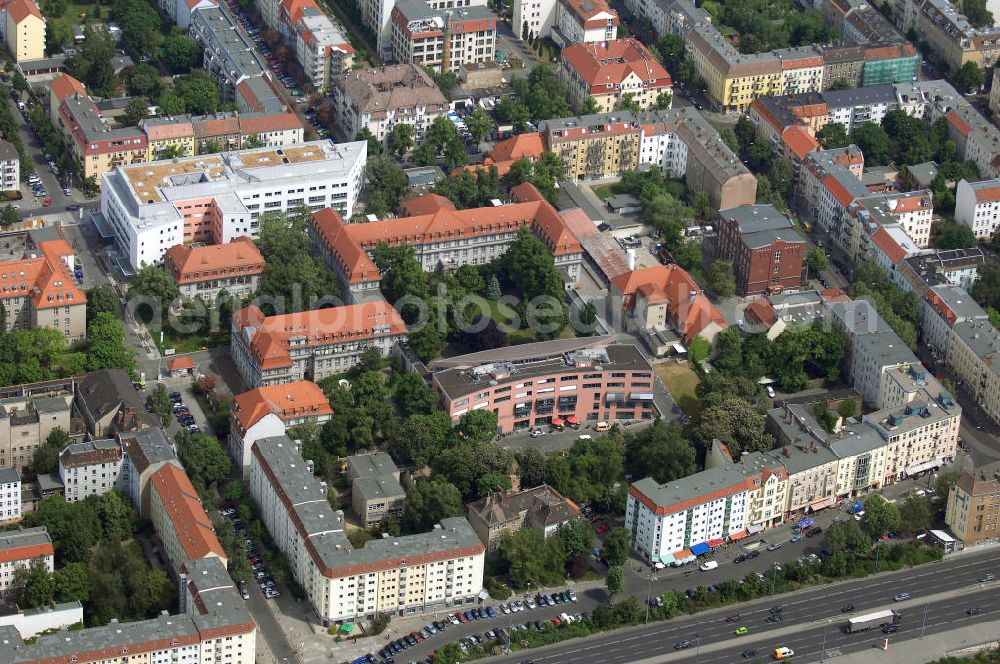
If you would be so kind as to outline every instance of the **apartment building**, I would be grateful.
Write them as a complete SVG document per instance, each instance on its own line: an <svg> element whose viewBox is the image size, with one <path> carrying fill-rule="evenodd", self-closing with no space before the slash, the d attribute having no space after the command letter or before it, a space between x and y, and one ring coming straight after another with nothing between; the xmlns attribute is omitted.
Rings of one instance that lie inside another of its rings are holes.
<svg viewBox="0 0 1000 664"><path fill-rule="evenodd" d="M952 533L968 547L1000 541L1000 465L993 463L981 468L971 469L963 469L950 489L946 506L945 521Z"/></svg>
<svg viewBox="0 0 1000 664"><path fill-rule="evenodd" d="M51 396L13 397L0 399L0 467L11 467L25 473L33 461L36 450L44 444L50 433L56 429L69 433L71 429L71 408L72 396L68 394L60 394Z"/></svg>
<svg viewBox="0 0 1000 664"><path fill-rule="evenodd" d="M250 238L243 236L224 244L192 246L176 245L164 252L163 265L178 286L182 296L193 299L198 298L211 305L223 291L239 301L255 294L263 277L266 264L255 244Z"/></svg>
<svg viewBox="0 0 1000 664"><path fill-rule="evenodd" d="M214 528L208 514L184 470L178 466L166 464L150 476L150 518L175 572L179 574L189 561L212 557L219 559L224 567L227 563L227 557L215 534Z"/></svg>
<svg viewBox="0 0 1000 664"><path fill-rule="evenodd" d="M626 508L625 527L631 532L632 549L651 563L671 564L709 551L727 540L738 540L781 522L789 477L784 467L758 452L742 457L739 463L725 462L689 476L661 485L651 478L645 478L630 484Z"/></svg>
<svg viewBox="0 0 1000 664"><path fill-rule="evenodd" d="M178 595L181 611L174 615L161 615L149 620L122 623L114 622L104 626L39 635L29 643L25 642L16 628L8 625L0 627L0 637L4 642L4 659L11 664L26 664L43 660L75 661L84 664L98 664L123 657L133 664L155 664L165 661L190 662L214 662L218 664L253 664L255 657L256 626L223 564L215 559L191 560L184 568L184 575Z"/></svg>
<svg viewBox="0 0 1000 664"><path fill-rule="evenodd" d="M58 472L64 488L64 497L67 502L76 502L84 499L91 495L102 495L112 490L122 488L119 481L124 460L121 446L116 439L99 439L69 445L60 452Z"/></svg>
<svg viewBox="0 0 1000 664"><path fill-rule="evenodd" d="M262 4L277 5L278 24L268 23L271 27L277 29L285 42L295 54L296 58L315 90L322 92L329 90L331 77L349 69L354 65L355 50L351 44L346 31L337 20L327 15L314 0L268 0ZM265 17L272 13L266 12Z"/></svg>
<svg viewBox="0 0 1000 664"><path fill-rule="evenodd" d="M489 551L496 551L506 535L512 535L522 528L531 528L542 531L545 537L555 534L559 527L580 516L580 507L547 484L521 491L509 491L491 494L482 500L468 504L468 520Z"/></svg>
<svg viewBox="0 0 1000 664"><path fill-rule="evenodd" d="M987 415L995 421L1000 421L1000 339L1000 332L987 320L978 319L957 323L953 326L949 344L944 354L946 364L950 371L962 381L962 387Z"/></svg>
<svg viewBox="0 0 1000 664"><path fill-rule="evenodd" d="M383 452L354 455L347 458L347 478L351 485L352 507L365 528L379 524L384 519L388 517L399 518L403 512L406 494L400 483L400 472L389 455Z"/></svg>
<svg viewBox="0 0 1000 664"><path fill-rule="evenodd" d="M16 468L4 467L0 469L0 523L12 523L20 520L22 515L21 478Z"/></svg>
<svg viewBox="0 0 1000 664"><path fill-rule="evenodd" d="M15 147L9 142L4 140L0 140L0 191L15 191L19 190L20 184L20 164L19 155Z"/></svg>
<svg viewBox="0 0 1000 664"><path fill-rule="evenodd" d="M948 284L932 286L923 293L918 313L918 320L922 344L933 353L938 354L945 360L952 341L952 329L954 325L968 321L981 321L990 319L987 312L979 306L964 288Z"/></svg>
<svg viewBox="0 0 1000 664"><path fill-rule="evenodd" d="M949 130L949 138L955 141L961 158L974 162L978 168L980 176L989 179L1000 177L1000 130L979 113L972 105L959 105L945 115Z"/></svg>
<svg viewBox="0 0 1000 664"><path fill-rule="evenodd" d="M409 63L422 67L428 67L437 72L457 72L462 66L495 61L497 16L485 6L473 6L456 9L433 6L423 0L402 0L396 3L391 12L392 32L392 53L394 62Z"/></svg>
<svg viewBox="0 0 1000 664"><path fill-rule="evenodd" d="M654 419L662 414L663 403L657 403L651 366L635 346L612 343L608 336L570 340L532 343L510 348L497 349L436 361L430 384L438 394L443 408L455 422L465 413L480 409L490 409L498 416L498 431L528 430L554 423L578 424L584 422Z"/></svg>
<svg viewBox="0 0 1000 664"><path fill-rule="evenodd" d="M716 224L718 256L732 261L737 295L746 296L797 290L801 287L806 246L805 238L798 233L793 222L771 205L753 205L719 211L720 221Z"/></svg>
<svg viewBox="0 0 1000 664"><path fill-rule="evenodd" d="M727 327L725 320L689 274L677 264L637 269L625 272L611 279L608 316L623 318L626 328L646 333L673 330L685 344L699 336L709 341L713 340L716 334Z"/></svg>
<svg viewBox="0 0 1000 664"><path fill-rule="evenodd" d="M507 205L456 210L450 200L431 193L404 202L402 217L387 220L348 224L334 209L322 210L314 214L311 227L314 243L326 263L337 275L350 301L361 302L378 296L380 275L370 255L382 241L390 246L407 245L413 248L417 259L425 271L454 268L464 265L484 265L501 256L521 228L528 228L544 242L553 255L556 267L564 271L573 280L578 278L583 256L579 242L562 215L528 182L511 189L515 202Z"/></svg>
<svg viewBox="0 0 1000 664"><path fill-rule="evenodd" d="M166 251L173 246L195 242L227 243L241 236L256 237L259 233L259 216L270 212L279 213L304 207L313 211L332 206L350 218L364 182L367 146L365 141L337 144L326 141L314 141L286 147L252 149L119 167L102 175L101 215L107 228L105 232L134 269L150 264L161 264Z"/></svg>
<svg viewBox="0 0 1000 664"><path fill-rule="evenodd" d="M268 76L269 69L257 50L254 43L225 6L213 5L197 9L192 14L188 33L203 49L203 70L215 80L223 97L229 99L234 98L237 86L248 79Z"/></svg>
<svg viewBox="0 0 1000 664"><path fill-rule="evenodd" d="M5 531L0 534L0 596L9 597L13 589L12 585L15 579L15 573L18 568L30 567L37 559L46 569L51 574L54 570L54 549L52 541L45 526L31 528Z"/></svg>
<svg viewBox="0 0 1000 664"><path fill-rule="evenodd" d="M960 223L972 229L978 239L985 240L992 238L1000 226L1000 177L976 182L970 182L965 179L960 180L956 188L955 220Z"/></svg>
<svg viewBox="0 0 1000 664"><path fill-rule="evenodd" d="M199 154L242 149L243 142L252 136L259 140L261 147L284 147L303 142L304 126L295 114L284 109L275 112L221 112L204 116L187 116L148 118L140 121L139 126L146 134L149 152L147 161L156 161L164 158L164 153L171 156L188 157Z"/></svg>
<svg viewBox="0 0 1000 664"><path fill-rule="evenodd" d="M450 108L449 103L427 73L418 65L409 62L378 68L362 69L334 77L332 83L331 98L338 124L342 129L342 135L353 140L365 127L381 141L385 140L393 125L400 123L413 125L415 132L415 139L418 143L424 140L426 130L437 116L446 116Z"/></svg>
<svg viewBox="0 0 1000 664"><path fill-rule="evenodd" d="M41 59L45 57L46 30L46 20L36 3L32 0L11 0L0 7L0 23L3 27L3 38L16 63Z"/></svg>
<svg viewBox="0 0 1000 664"><path fill-rule="evenodd" d="M170 466L183 470L172 442L167 439L162 428L150 428L142 431L117 434L117 440L123 451L124 457L119 480L121 489L130 499L140 518L153 518L153 478L163 467Z"/></svg>
<svg viewBox="0 0 1000 664"><path fill-rule="evenodd" d="M2 235L10 245L7 259L0 261L0 298L4 311L5 332L16 329L50 328L61 332L70 344L81 342L86 337L86 295L73 276L76 252L66 240L60 228L42 228Z"/></svg>
<svg viewBox="0 0 1000 664"><path fill-rule="evenodd" d="M975 28L961 12L949 0L888 0L886 4L891 8L893 18L899 28L905 32L912 30L933 49L937 56L943 60L948 70L954 72L967 62L973 62L984 68L991 68L1000 56L1000 30L994 27Z"/></svg>
<svg viewBox="0 0 1000 664"><path fill-rule="evenodd" d="M559 0L555 5L555 18L549 35L559 46L566 47L581 43L594 43L616 40L620 21L618 14L605 0Z"/></svg>
<svg viewBox="0 0 1000 664"><path fill-rule="evenodd" d="M251 456L250 452L255 441L262 438L283 435L287 428L310 422L321 424L332 418L333 411L322 389L313 382L305 380L257 388L240 394L234 397L231 408L229 443L230 454L240 466L244 477L248 475Z"/></svg>
<svg viewBox="0 0 1000 664"><path fill-rule="evenodd" d="M648 48L636 39L630 37L625 39L596 42L575 43L562 49L559 57L560 61L559 76L566 83L571 102L578 107L589 97L594 99L602 112L616 111L625 99L630 99L642 110L650 109L657 102L661 94L672 94L672 80L669 74L651 53Z"/></svg>
<svg viewBox="0 0 1000 664"><path fill-rule="evenodd" d="M327 376L344 372L355 364L366 348L375 347L385 356L395 344L406 339L407 328L397 311L383 300L266 317L257 306L251 305L234 313L232 320L232 355L245 384L253 388L305 380L317 381Z"/></svg>
<svg viewBox="0 0 1000 664"><path fill-rule="evenodd" d="M325 486L313 476L293 442L285 436L262 439L253 447L250 480L251 493L260 507L262 520L277 546L288 558L292 573L325 627L339 620L355 620L381 612L393 615L410 615L468 604L475 604L482 589L485 547L465 518L447 518L429 532L402 537L388 537L370 541L362 548L353 548L344 531L343 518L329 507Z"/></svg>
<svg viewBox="0 0 1000 664"><path fill-rule="evenodd" d="M54 124L64 135L70 156L78 162L83 177L99 180L101 175L120 165L144 163L148 155L148 143L145 133L136 127L117 128L103 116L90 96L75 94L60 102L57 116L53 116Z"/></svg>
<svg viewBox="0 0 1000 664"><path fill-rule="evenodd" d="M75 404L91 437L97 439L110 437L120 432L138 431L150 427L160 426L158 417L145 411L144 402L133 386L129 374L120 369L102 369L85 375L76 386Z"/></svg>

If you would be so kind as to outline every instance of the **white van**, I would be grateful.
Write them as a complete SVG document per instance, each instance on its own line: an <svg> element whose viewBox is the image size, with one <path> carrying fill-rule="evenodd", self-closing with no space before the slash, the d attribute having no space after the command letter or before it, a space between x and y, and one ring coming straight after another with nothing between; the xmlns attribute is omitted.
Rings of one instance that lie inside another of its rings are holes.
<svg viewBox="0 0 1000 664"><path fill-rule="evenodd" d="M706 562L701 565L699 569L702 571L708 571L712 570L717 569L719 565L717 561L712 560Z"/></svg>
<svg viewBox="0 0 1000 664"><path fill-rule="evenodd" d="M794 651L787 647L778 647L774 652L774 660L781 660L788 659L794 656Z"/></svg>
<svg viewBox="0 0 1000 664"><path fill-rule="evenodd" d="M584 441L588 441L592 440L592 436L587 434L585 434L579 436L579 440Z"/></svg>

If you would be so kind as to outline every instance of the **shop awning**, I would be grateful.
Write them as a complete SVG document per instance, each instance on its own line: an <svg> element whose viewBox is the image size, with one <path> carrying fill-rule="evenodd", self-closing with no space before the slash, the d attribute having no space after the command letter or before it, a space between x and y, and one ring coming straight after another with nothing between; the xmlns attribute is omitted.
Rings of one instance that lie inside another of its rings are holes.
<svg viewBox="0 0 1000 664"><path fill-rule="evenodd" d="M636 392L630 393L630 400L637 401L649 401L654 399L654 393Z"/></svg>
<svg viewBox="0 0 1000 664"><path fill-rule="evenodd" d="M553 426L560 426L564 425L564 420L561 418L556 417L558 418L553 418L550 423Z"/></svg>
<svg viewBox="0 0 1000 664"><path fill-rule="evenodd" d="M912 465L904 469L904 473L911 476L915 474L939 467L941 463L939 459L932 459L932 460L918 464Z"/></svg>
<svg viewBox="0 0 1000 664"><path fill-rule="evenodd" d="M355 628L355 623L345 623L340 626L340 630L345 633L351 633Z"/></svg>
<svg viewBox="0 0 1000 664"><path fill-rule="evenodd" d="M577 424L579 423L579 419L574 415L569 415L571 416L566 417L566 422L569 424Z"/></svg>
<svg viewBox="0 0 1000 664"><path fill-rule="evenodd" d="M836 500L836 496L832 496L828 498L811 504L810 505L811 510L815 511L827 508L834 504ZM814 522L810 518L810 526ZM804 528L805 526L799 526Z"/></svg>
<svg viewBox="0 0 1000 664"><path fill-rule="evenodd" d="M726 542L722 539L711 539L706 543L713 549L721 546Z"/></svg>
<svg viewBox="0 0 1000 664"><path fill-rule="evenodd" d="M611 403L621 401L623 400L623 393L610 392L605 395L605 403Z"/></svg>
<svg viewBox="0 0 1000 664"><path fill-rule="evenodd" d="M683 549L678 551L671 554L675 559L677 561L692 557L694 553L689 549Z"/></svg>
<svg viewBox="0 0 1000 664"><path fill-rule="evenodd" d="M730 541L738 541L748 536L749 532L745 529L730 534L729 537Z"/></svg>
<svg viewBox="0 0 1000 664"><path fill-rule="evenodd" d="M666 554L668 555L660 556L657 560L664 565L668 565L673 563L677 560L673 554Z"/></svg>
<svg viewBox="0 0 1000 664"><path fill-rule="evenodd" d="M707 542L703 542L691 546L691 554L698 556L703 555L711 552L711 548Z"/></svg>
<svg viewBox="0 0 1000 664"><path fill-rule="evenodd" d="M758 524L754 524L749 526L748 526L747 530L749 535L753 535L758 533L763 530L763 526Z"/></svg>

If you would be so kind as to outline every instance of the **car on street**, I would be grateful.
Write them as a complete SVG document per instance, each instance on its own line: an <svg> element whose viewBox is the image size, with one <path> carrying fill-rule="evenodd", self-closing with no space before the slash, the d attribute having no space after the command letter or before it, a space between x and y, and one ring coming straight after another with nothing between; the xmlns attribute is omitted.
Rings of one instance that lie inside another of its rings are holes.
<svg viewBox="0 0 1000 664"><path fill-rule="evenodd" d="M741 656L746 659L756 657L759 655L758 650L754 649L749 649L742 651Z"/></svg>
<svg viewBox="0 0 1000 664"><path fill-rule="evenodd" d="M882 626L882 634L892 634L898 632L899 630L898 626L889 624Z"/></svg>
<svg viewBox="0 0 1000 664"><path fill-rule="evenodd" d="M908 592L902 592L895 595L893 599L896 602L900 602L904 601L909 600L911 596Z"/></svg>
<svg viewBox="0 0 1000 664"><path fill-rule="evenodd" d="M782 621L782 616L779 614L772 614L767 616L768 617L764 620L768 623L776 623Z"/></svg>
<svg viewBox="0 0 1000 664"><path fill-rule="evenodd" d="M966 610L966 614L970 616L981 615L984 611L980 608L976 607L972 607Z"/></svg>
<svg viewBox="0 0 1000 664"><path fill-rule="evenodd" d="M744 635L748 633L748 628L745 626L739 626L734 632L735 635Z"/></svg>
<svg viewBox="0 0 1000 664"><path fill-rule="evenodd" d="M739 554L734 558L733 563L737 564L741 563L747 560L747 556L743 554Z"/></svg>
<svg viewBox="0 0 1000 664"><path fill-rule="evenodd" d="M848 603L848 604L842 607L841 611L842 613L846 613L853 612L855 609L855 605L852 603Z"/></svg>
<svg viewBox="0 0 1000 664"><path fill-rule="evenodd" d="M995 579L994 575L991 573L987 573L980 578L980 583L985 583L994 581Z"/></svg>
<svg viewBox="0 0 1000 664"><path fill-rule="evenodd" d="M770 608L770 613L775 614L779 614L783 612L784 608L782 605L777 605Z"/></svg>
<svg viewBox="0 0 1000 664"><path fill-rule="evenodd" d="M782 548L782 544L780 543L773 543L767 547L767 551L772 552L780 550Z"/></svg>
<svg viewBox="0 0 1000 664"><path fill-rule="evenodd" d="M687 649L693 646L693 642L690 640L684 640L674 644L674 649L677 650Z"/></svg>
<svg viewBox="0 0 1000 664"><path fill-rule="evenodd" d="M790 538L790 542L792 543L796 543L802 541L803 537L801 534L795 534Z"/></svg>
<svg viewBox="0 0 1000 664"><path fill-rule="evenodd" d="M532 431L530 435L531 438L537 438L542 436L546 433L539 429L535 429L537 430Z"/></svg>

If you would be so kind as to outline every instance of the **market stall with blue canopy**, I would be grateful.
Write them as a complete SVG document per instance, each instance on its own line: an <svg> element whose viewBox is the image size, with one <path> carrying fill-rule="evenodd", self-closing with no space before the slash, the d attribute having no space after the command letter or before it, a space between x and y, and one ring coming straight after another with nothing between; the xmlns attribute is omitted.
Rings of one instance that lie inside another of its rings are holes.
<svg viewBox="0 0 1000 664"><path fill-rule="evenodd" d="M711 552L711 547L707 542L703 542L690 546L691 553L697 556L700 556Z"/></svg>

